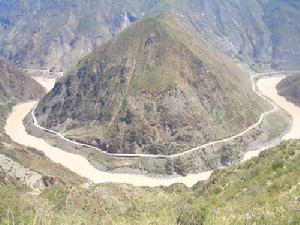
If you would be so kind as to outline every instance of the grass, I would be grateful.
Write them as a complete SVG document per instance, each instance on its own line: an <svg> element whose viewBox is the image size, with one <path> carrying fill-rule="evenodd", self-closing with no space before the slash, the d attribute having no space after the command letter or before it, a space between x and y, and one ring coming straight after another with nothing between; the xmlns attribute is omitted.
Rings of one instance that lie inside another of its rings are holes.
<svg viewBox="0 0 300 225"><path fill-rule="evenodd" d="M72 182L57 177L55 184L48 187L38 196L28 195L29 190L24 187L16 180L12 178L4 179L5 175L0 172L0 224L24 224L48 224L52 225L61 224L125 224L183 224L208 224L299 224L300 218L298 210L300 206L300 141L290 141L281 143L278 147L263 152L260 156L246 162L238 164L222 170L216 170L207 182L200 182L191 189L179 184L166 188L161 187L153 188L134 187L129 185L122 185L108 184L92 185L87 188L83 186L81 182Z"/></svg>
<svg viewBox="0 0 300 225"><path fill-rule="evenodd" d="M83 141L89 141L98 138L108 146L108 151L113 152L131 153L137 151L147 153L152 151L153 145L161 145L160 150L157 146L155 151L164 154L175 153L218 139L231 136L240 132L256 122L265 107L262 100L251 91L250 79L244 79L247 75L204 41L191 25L183 23L180 18L170 13L166 13L161 15L152 17L145 17L114 37L108 42L102 45L95 51L82 59L69 75L61 80L62 90L59 98L52 90L40 103L36 111L41 123L47 127L59 130L64 124L68 131L67 135L74 136ZM124 123L123 119L128 116L129 110L135 123L128 122ZM62 110L53 110L52 106L56 106L63 102ZM169 134L166 125L173 127L172 135ZM146 110L146 103L152 104L152 110ZM129 134L136 132L136 136L132 138ZM178 141L184 137L185 143ZM45 106L46 110L41 109Z"/></svg>
<svg viewBox="0 0 300 225"><path fill-rule="evenodd" d="M191 209L196 206L202 206L206 209L205 224L299 224L299 214L297 210L300 205L300 202L294 201L299 197L300 191L300 160L299 152L300 148L299 142L295 141L290 142L285 142L276 148L267 151L263 153L259 157L242 164L234 166L222 171L215 172L208 183L194 188L196 192L193 201L187 204L186 208Z"/></svg>

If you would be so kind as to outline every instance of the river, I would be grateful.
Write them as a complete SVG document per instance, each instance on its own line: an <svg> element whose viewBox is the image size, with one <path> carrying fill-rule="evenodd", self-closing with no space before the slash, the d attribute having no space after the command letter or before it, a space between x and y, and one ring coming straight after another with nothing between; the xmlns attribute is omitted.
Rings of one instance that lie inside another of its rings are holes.
<svg viewBox="0 0 300 225"><path fill-rule="evenodd" d="M12 112L8 118L5 128L6 133L9 135L14 142L27 146L35 148L41 151L51 160L56 163L58 163L76 173L79 175L88 179L95 183L124 183L139 186L146 186L150 187L161 186L168 186L175 183L182 183L190 187L200 181L208 179L213 171L204 172L197 174L190 174L184 177L180 176L160 177L150 177L142 175L126 174L118 174L100 171L96 169L89 163L87 159L80 155L67 152L62 149L52 146L42 139L30 135L26 132L23 124L23 120L25 117L33 108L37 103L37 101L30 101L32 102L22 103L14 106ZM293 119L293 124L292 128L285 137L285 139L296 138L300 138L300 108L289 102L277 94L276 86L283 77L271 77L258 80L257 86L261 93L270 98L280 106L290 113ZM52 79L47 80L46 78L34 78L39 82L49 91L54 85L54 80ZM256 151L254 152L249 152L246 154L244 159L249 159L257 155L261 151Z"/></svg>

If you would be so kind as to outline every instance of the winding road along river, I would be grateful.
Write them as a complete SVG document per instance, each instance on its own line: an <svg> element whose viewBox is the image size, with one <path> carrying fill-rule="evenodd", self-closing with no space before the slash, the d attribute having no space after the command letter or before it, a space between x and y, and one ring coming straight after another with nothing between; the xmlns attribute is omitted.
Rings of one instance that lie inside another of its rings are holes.
<svg viewBox="0 0 300 225"><path fill-rule="evenodd" d="M161 178L130 174L115 174L107 172L103 172L96 169L89 163L87 159L79 155L67 152L63 150L52 146L42 139L30 135L26 133L23 123L24 117L33 109L37 102L38 101L30 101L32 102L22 103L13 107L13 111L8 118L5 128L6 133L10 136L13 141L23 145L35 148L45 153L46 156L54 162L58 163L83 177L87 178L95 183L122 183L131 184L137 186L144 186L153 187L162 185L164 186L168 186L175 183L183 183L190 187L199 181L208 179L213 171L204 172L199 174L190 174L184 177L178 176L165 177ZM286 139L291 138L300 138L300 134L299 130L300 126L300 108L288 102L282 97L277 95L276 85L282 78L275 77L273 78L266 78L259 80L258 85L259 90L266 96L270 98L280 106L290 113L293 119L293 126L290 132L285 137ZM45 80L46 78L41 79L38 78L35 80L39 81L48 91L54 86L54 80L52 79ZM247 159L257 155L259 152L251 152L245 155Z"/></svg>

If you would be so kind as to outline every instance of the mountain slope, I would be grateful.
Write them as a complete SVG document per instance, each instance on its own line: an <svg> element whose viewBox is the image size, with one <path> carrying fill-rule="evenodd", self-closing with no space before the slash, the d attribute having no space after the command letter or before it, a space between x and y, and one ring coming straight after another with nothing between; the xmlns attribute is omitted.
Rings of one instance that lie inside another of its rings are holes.
<svg viewBox="0 0 300 225"><path fill-rule="evenodd" d="M110 37L127 26L136 18L128 11L135 12L134 7L137 1L133 0L126 2L120 0L111 2L106 0L91 0L87 1L77 0L69 0L65 1L53 0L40 1L32 0L18 0L12 1L0 0L0 53L16 63L29 68L43 68L60 70L70 68L72 64L76 62L84 55L88 53L98 45L111 38Z"/></svg>
<svg viewBox="0 0 300 225"><path fill-rule="evenodd" d="M19 102L24 101L31 99L36 99L41 96L46 92L43 87L25 73L17 68L15 65L4 60L0 60L0 97L4 102L7 101Z"/></svg>
<svg viewBox="0 0 300 225"><path fill-rule="evenodd" d="M36 116L43 126L64 132L72 138L91 143L111 152L119 152L165 154L180 152L210 141L223 138L237 133L256 122L262 110L257 97L251 90L251 85L245 74L223 56L218 53L197 35L193 28L182 22L180 18L169 14L162 16L146 18L135 24L82 60L78 64L67 76L56 84L54 88L39 104L36 111Z"/></svg>
<svg viewBox="0 0 300 225"><path fill-rule="evenodd" d="M194 192L181 211L177 219L177 224L212 224L293 224L298 225L300 220L299 210L300 204L300 189L299 180L300 168L299 141L291 141L282 143L278 146L261 153L259 156L242 164L235 165L224 170L215 171L209 180L206 184L200 184L193 187Z"/></svg>
<svg viewBox="0 0 300 225"><path fill-rule="evenodd" d="M179 225L202 224L209 225L222 224L226 225L239 224L276 224L299 225L300 190L299 141L292 141L283 143L279 146L261 154L260 156L246 162L223 170L215 171L207 182L202 182L189 189L179 184L166 188L143 188L124 185L106 184L92 185L85 189L72 173L64 171L59 172L59 166L54 167L58 173L51 175L53 182L44 189L40 195L36 196L29 194L31 190L20 184L19 180L14 179L0 171L0 223L6 224L10 222L29 224L35 223L40 224L46 223L52 225L71 224L77 225L88 224L102 224L142 225L150 224ZM45 176L50 175L46 172ZM70 179L65 180L66 176ZM51 167L49 171L53 171Z"/></svg>
<svg viewBox="0 0 300 225"><path fill-rule="evenodd" d="M251 1L223 0L218 1L202 0L130 0L126 1L90 0L86 1L76 0L55 1L51 0L38 1L32 0L16 0L12 1L0 0L0 54L25 67L41 67L49 69L54 68L58 70L67 70L83 56L93 50L99 45L105 42L132 22L144 16L171 10L184 18L193 25L202 36L213 45L231 57L248 62L255 69L259 70L270 66L276 69L283 68L294 68L299 67L300 51L300 12L300 2L295 0L255 0Z"/></svg>
<svg viewBox="0 0 300 225"><path fill-rule="evenodd" d="M177 12L182 12L186 19L191 22L202 35L207 40L217 48L221 50L231 57L244 61L252 65L253 69L259 70L265 67L271 67L275 69L289 68L290 69L299 67L300 51L300 28L299 24L300 18L300 2L293 0L289 1L281 0L263 0L247 1L225 0L216 1L204 0L199 1L194 0L185 1L185 7L180 6ZM174 1L178 3L182 1Z"/></svg>

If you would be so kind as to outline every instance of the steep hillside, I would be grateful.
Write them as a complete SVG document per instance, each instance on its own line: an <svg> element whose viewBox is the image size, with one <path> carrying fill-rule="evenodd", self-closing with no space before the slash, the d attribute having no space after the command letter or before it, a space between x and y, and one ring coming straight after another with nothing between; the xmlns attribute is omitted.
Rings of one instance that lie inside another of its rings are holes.
<svg viewBox="0 0 300 225"><path fill-rule="evenodd" d="M259 224L293 224L298 225L300 220L299 210L300 206L300 168L299 141L282 142L278 147L277 147L262 153L258 157L241 164L233 166L224 170L215 171L207 183L194 186L193 193L179 214L177 219L177 223L182 225L195 224Z"/></svg>
<svg viewBox="0 0 300 225"><path fill-rule="evenodd" d="M177 8L178 12L182 12L188 21L190 21L203 36L207 40L217 48L221 50L233 58L247 62L256 70L260 70L265 67L271 67L275 69L290 68L299 68L300 50L300 2L295 0L288 1L284 0L258 0L250 1L222 0L218 1L202 0L200 1L196 0L178 1L170 1L169 6L175 3L180 5Z"/></svg>
<svg viewBox="0 0 300 225"><path fill-rule="evenodd" d="M16 102L25 101L31 99L36 99L40 96L42 96L45 91L38 83L27 75L27 74L20 70L14 65L4 60L0 60L0 96L1 102L11 101Z"/></svg>
<svg viewBox="0 0 300 225"><path fill-rule="evenodd" d="M90 52L134 21L143 17L143 16L170 10L183 17L195 27L202 36L217 48L234 58L248 62L257 70L270 66L274 68L292 68L299 67L300 51L300 12L300 2L296 0L255 0L251 1L223 0L218 1L204 0L130 0L126 1L90 0L86 1L76 0L55 1L51 0L38 1L34 0L16 0L12 1L0 0L0 54L25 67L39 67L66 71L84 55Z"/></svg>
<svg viewBox="0 0 300 225"><path fill-rule="evenodd" d="M289 101L299 106L300 106L300 73L292 76L289 76L283 80L277 85L278 93L282 96L283 96Z"/></svg>
<svg viewBox="0 0 300 225"><path fill-rule="evenodd" d="M70 73L57 83L52 91L40 102L36 111L36 116L43 126L64 132L70 137L99 146L110 152L169 154L179 152L213 140L224 138L237 133L256 122L262 110L257 97L252 91L250 82L245 74L223 56L207 45L197 34L194 30L175 16L169 14L162 16L146 18L135 24L82 60L78 64Z"/></svg>
<svg viewBox="0 0 300 225"><path fill-rule="evenodd" d="M18 0L12 1L0 0L0 53L10 59L24 67L35 68L43 68L61 70L69 67L83 56L100 44L109 39L113 35L135 20L135 16L131 14L135 12L133 7L138 1L132 0L128 2L124 1L91 0L87 1L79 0L69 0L65 1L53 0L40 1L32 0Z"/></svg>
<svg viewBox="0 0 300 225"><path fill-rule="evenodd" d="M216 171L208 181L200 183L189 189L179 184L166 188L141 188L124 185L105 184L85 186L73 175L64 171L51 176L55 180L44 189L40 195L32 195L29 190L17 180L7 175L0 170L0 224L40 224L59 225L107 224L138 225L156 224L171 225L176 224L181 225L202 224L209 225L222 224L226 225L239 224L275 224L298 225L300 220L299 213L300 201L300 192L299 141L283 143L279 146L262 154L258 157L245 163L222 170ZM60 180L63 175L68 175L69 180ZM57 165L56 170L60 169Z"/></svg>

